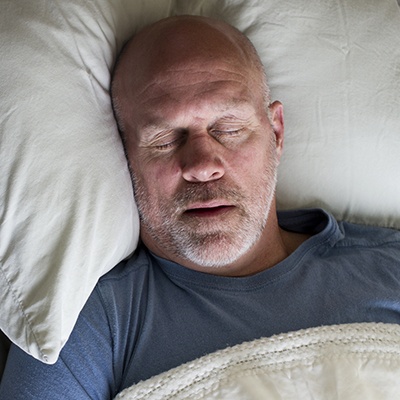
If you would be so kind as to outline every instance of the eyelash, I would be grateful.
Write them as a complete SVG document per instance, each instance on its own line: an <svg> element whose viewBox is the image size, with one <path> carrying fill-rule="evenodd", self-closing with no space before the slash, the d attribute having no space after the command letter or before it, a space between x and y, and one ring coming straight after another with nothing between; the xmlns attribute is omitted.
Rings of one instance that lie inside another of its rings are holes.
<svg viewBox="0 0 400 400"><path fill-rule="evenodd" d="M165 150L169 148L170 147L175 146L173 145L177 142L175 141L170 142L165 144L160 145L156 145L155 148L159 150Z"/></svg>

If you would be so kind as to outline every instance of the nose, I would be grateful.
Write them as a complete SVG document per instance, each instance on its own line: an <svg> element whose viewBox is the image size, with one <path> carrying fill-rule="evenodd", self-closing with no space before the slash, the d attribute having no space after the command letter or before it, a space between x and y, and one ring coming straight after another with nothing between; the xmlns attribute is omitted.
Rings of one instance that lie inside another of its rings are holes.
<svg viewBox="0 0 400 400"><path fill-rule="evenodd" d="M183 177L186 181L194 183L199 182L206 182L220 179L224 175L225 171L224 163L221 158L221 144L207 134L202 135L197 135L193 137L189 137L181 150L182 152L182 161L181 168Z"/></svg>

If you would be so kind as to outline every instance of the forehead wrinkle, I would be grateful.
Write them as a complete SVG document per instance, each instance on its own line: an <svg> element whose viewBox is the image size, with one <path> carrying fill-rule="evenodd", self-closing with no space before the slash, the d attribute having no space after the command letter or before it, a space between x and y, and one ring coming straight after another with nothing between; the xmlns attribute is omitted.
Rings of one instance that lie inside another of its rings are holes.
<svg viewBox="0 0 400 400"><path fill-rule="evenodd" d="M222 109L239 105L239 104L249 102L254 96L251 83L247 81L243 75L239 73L231 73L232 76L218 76L211 80L204 78L204 72L196 73L200 79L187 79L187 75L178 80L175 75L157 77L143 87L134 94L136 104L148 109L161 109L167 105L172 108L176 104L184 104L189 100L189 104L194 101L197 106L202 106L209 104ZM224 91L228 94L236 92L235 97L231 98L219 98Z"/></svg>
<svg viewBox="0 0 400 400"><path fill-rule="evenodd" d="M136 89L136 97L144 95L146 92L150 92L157 89L161 92L165 92L170 93L170 88L177 89L181 88L186 89L200 85L225 84L235 82L239 83L245 86L250 90L248 83L250 81L249 77L243 71L219 67L215 67L215 65L206 70L199 70L198 64L196 67L188 68L172 68L158 72L152 77L147 77L141 81L144 82L148 82L141 88ZM204 63L201 67L204 68Z"/></svg>
<svg viewBox="0 0 400 400"><path fill-rule="evenodd" d="M238 116L251 111L251 107L249 103L246 99L233 97L235 98L228 98L220 102L209 102L205 99L202 101L205 105L198 105L198 104L187 106L197 110L196 117L201 120L201 108L209 108L215 115L211 116L215 119ZM190 112L187 108L181 109L176 108L176 113L170 115L170 121L164 117L158 116L156 111L153 115L148 116L149 121L143 124L140 129L141 131L150 130L165 130L174 128L174 120L184 119L187 117L193 120ZM210 118L210 115L206 115L204 118ZM185 128L185 126L178 126L181 128ZM198 98L202 98L200 94Z"/></svg>

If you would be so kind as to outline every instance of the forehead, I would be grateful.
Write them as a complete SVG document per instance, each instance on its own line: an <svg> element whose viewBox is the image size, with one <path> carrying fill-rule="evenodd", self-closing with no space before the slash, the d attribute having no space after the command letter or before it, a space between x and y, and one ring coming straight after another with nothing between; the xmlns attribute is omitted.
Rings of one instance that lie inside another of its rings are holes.
<svg viewBox="0 0 400 400"><path fill-rule="evenodd" d="M130 110L127 114L127 118L134 128L142 130L152 130L156 127L172 125L188 126L197 122L210 124L215 119L224 117L247 118L254 112L258 105L255 97L254 90L251 86L245 74L233 73L226 70L220 70L212 72L194 73L182 70L178 73L164 75L163 79L158 79L148 85L141 92L136 92L129 106Z"/></svg>
<svg viewBox="0 0 400 400"><path fill-rule="evenodd" d="M179 126L181 128L187 128L193 125L200 124L208 126L221 121L226 122L236 120L240 120L245 121L255 114L255 110L249 102L242 99L230 99L233 101L218 102L218 103L205 99L199 103L192 105L188 104L184 107L171 106L171 108L157 109L148 109L136 124L136 128L140 130L143 134L151 134L158 130L173 129ZM164 112L168 109L167 113Z"/></svg>
<svg viewBox="0 0 400 400"><path fill-rule="evenodd" d="M221 87L223 82L233 86L238 83L248 85L250 81L254 80L256 72L252 67L242 59L236 55L219 53L209 54L195 51L190 53L165 55L159 58L155 56L150 58L151 62L145 62L138 64L135 68L128 71L125 81L130 90L133 97L138 96L158 96L163 91L167 94L189 89L199 92L213 85L219 84Z"/></svg>

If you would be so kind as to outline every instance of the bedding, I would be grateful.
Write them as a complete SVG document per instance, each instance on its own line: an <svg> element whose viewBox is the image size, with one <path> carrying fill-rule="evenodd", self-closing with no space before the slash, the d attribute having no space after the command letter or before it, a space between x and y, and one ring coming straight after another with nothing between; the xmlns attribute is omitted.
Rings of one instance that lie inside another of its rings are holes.
<svg viewBox="0 0 400 400"><path fill-rule="evenodd" d="M125 40L143 26L168 15L183 14L201 14L223 19L245 32L254 43L266 67L273 97L282 101L285 108L286 130L285 149L279 172L278 205L281 209L323 206L340 219L400 229L400 185L398 181L400 142L400 11L396 0L317 1L263 0L144 0L140 1L118 0L69 1L55 0L0 0L0 47L2 55L0 89L2 100L0 104L0 329L15 343L31 355L47 363L54 363L72 330L78 315L99 277L135 250L139 234L137 210L134 202L129 174L110 104L109 83L114 61Z"/></svg>
<svg viewBox="0 0 400 400"><path fill-rule="evenodd" d="M314 328L251 341L213 353L156 376L124 390L116 396L116 400L138 400L142 399L161 400L173 399L178 400L190 399L249 400L265 399L272 400L330 400L363 400L367 399L392 400L397 399L400 392L400 325L365 323L361 324L337 325Z"/></svg>

